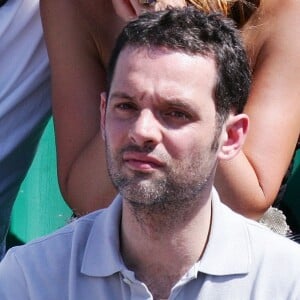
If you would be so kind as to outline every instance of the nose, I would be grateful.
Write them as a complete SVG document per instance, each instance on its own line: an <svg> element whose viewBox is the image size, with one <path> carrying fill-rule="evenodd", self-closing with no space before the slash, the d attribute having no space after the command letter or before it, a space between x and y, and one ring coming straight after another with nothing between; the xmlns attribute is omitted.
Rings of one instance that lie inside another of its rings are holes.
<svg viewBox="0 0 300 300"><path fill-rule="evenodd" d="M160 142L162 138L162 129L160 124L156 117L154 116L152 111L147 109L143 109L133 123L129 131L129 139L135 144L141 147L146 146L154 146Z"/></svg>

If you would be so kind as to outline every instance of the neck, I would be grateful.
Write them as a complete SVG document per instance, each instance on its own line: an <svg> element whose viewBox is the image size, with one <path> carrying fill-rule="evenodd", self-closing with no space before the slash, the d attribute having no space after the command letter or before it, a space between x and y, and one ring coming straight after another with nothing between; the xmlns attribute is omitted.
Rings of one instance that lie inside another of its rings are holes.
<svg viewBox="0 0 300 300"><path fill-rule="evenodd" d="M141 212L137 217L137 213L125 199L123 203L121 236L121 250L124 261L128 268L135 272L138 279L145 283L152 293L154 297L164 298L168 297L171 289L182 276L200 259L206 244L209 232L211 219L211 205L210 196L208 196L206 201L195 201L185 211L173 210L169 211L166 205L163 210L151 210L151 212Z"/></svg>

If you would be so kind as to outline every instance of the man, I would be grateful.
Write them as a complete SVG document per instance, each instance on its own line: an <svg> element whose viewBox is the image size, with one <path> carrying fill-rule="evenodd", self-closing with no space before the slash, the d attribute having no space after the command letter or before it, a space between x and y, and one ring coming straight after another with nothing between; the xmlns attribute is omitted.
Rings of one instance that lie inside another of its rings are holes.
<svg viewBox="0 0 300 300"><path fill-rule="evenodd" d="M119 38L111 60L107 96L102 93L101 112L102 135L105 141L109 173L114 184L120 193L109 208L87 215L49 236L32 243L10 250L0 265L0 299L166 299L297 299L300 295L300 249L298 245L235 213L221 203L213 186L214 176L218 160L232 158L237 154L243 143L248 129L248 117L241 113L249 90L250 78L246 56L236 32L230 24L217 15L205 15L190 8L182 10L172 10L144 15L127 26Z"/></svg>

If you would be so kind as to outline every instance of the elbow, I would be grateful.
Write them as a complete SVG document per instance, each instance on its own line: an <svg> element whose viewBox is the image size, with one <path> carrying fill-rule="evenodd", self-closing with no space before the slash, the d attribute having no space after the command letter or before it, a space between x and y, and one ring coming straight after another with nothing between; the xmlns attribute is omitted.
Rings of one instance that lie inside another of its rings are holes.
<svg viewBox="0 0 300 300"><path fill-rule="evenodd" d="M101 176L102 180L95 176L90 177L81 175L69 172L69 174L59 176L59 182L61 193L67 205L71 208L75 215L79 217L87 214L93 211L107 207L112 201L116 194L116 192L111 182L102 177Z"/></svg>
<svg viewBox="0 0 300 300"><path fill-rule="evenodd" d="M277 195L272 195L264 193L262 189L261 192L254 195L248 200L249 205L245 205L244 207L240 208L238 212L242 214L247 217L256 221L259 221L273 204L275 200L276 196Z"/></svg>
<svg viewBox="0 0 300 300"><path fill-rule="evenodd" d="M243 192L239 191L238 193L233 193L233 191L227 191L223 190L219 191L220 197L223 202L233 210L238 213L248 218L258 221L265 213L273 203L276 196L267 194L261 189L252 192L248 190Z"/></svg>
<svg viewBox="0 0 300 300"><path fill-rule="evenodd" d="M58 183L60 191L61 194L64 200L69 207L73 210L72 205L72 201L69 201L70 196L69 198L68 188L69 180L69 176L62 174L64 173L58 172Z"/></svg>

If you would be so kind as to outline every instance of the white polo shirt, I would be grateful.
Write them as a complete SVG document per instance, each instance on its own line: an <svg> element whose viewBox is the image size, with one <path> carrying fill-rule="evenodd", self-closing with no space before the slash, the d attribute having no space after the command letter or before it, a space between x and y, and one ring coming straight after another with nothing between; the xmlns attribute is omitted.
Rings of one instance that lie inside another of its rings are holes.
<svg viewBox="0 0 300 300"><path fill-rule="evenodd" d="M121 206L122 199L118 196L109 208L98 211L81 218L73 223L46 237L39 239L24 246L14 248L10 250L0 265L0 300L47 300L62 299L77 300L152 299L152 295L144 284L135 278L134 273L125 267L119 249L119 233ZM208 243L203 256L172 289L169 299L178 299L182 300L201 299L231 300L236 299L254 299L265 300L300 299L300 246L293 242L270 231L266 228L235 213L221 203L215 190L213 196L213 213L211 230Z"/></svg>

